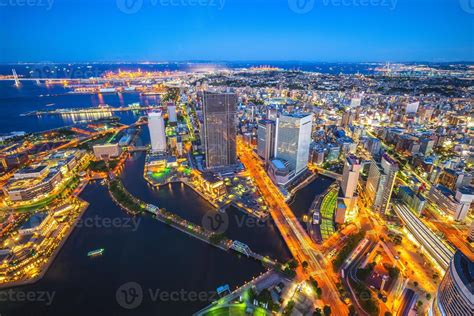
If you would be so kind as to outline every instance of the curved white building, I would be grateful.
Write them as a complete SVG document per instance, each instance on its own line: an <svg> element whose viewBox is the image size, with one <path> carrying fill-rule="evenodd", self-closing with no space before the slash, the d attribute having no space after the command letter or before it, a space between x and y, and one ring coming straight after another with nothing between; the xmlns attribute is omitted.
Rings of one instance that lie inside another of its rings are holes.
<svg viewBox="0 0 474 316"><path fill-rule="evenodd" d="M474 315L474 263L459 250L454 256L446 273L440 285L431 310L429 315L456 316L470 316Z"/></svg>

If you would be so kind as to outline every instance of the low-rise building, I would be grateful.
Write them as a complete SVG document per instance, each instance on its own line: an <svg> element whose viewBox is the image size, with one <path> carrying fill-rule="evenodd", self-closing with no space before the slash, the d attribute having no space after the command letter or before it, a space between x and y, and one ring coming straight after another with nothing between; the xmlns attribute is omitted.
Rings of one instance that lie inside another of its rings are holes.
<svg viewBox="0 0 474 316"><path fill-rule="evenodd" d="M114 144L110 144L98 145L93 146L93 148L94 154L97 159L105 160L109 160L111 158L115 158L120 156L121 154L121 149L118 143Z"/></svg>

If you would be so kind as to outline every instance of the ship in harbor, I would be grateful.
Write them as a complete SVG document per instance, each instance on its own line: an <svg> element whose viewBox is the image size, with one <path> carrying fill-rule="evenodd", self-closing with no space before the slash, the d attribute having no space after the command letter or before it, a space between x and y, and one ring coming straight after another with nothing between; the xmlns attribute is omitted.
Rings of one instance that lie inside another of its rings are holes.
<svg viewBox="0 0 474 316"><path fill-rule="evenodd" d="M87 255L88 257L92 257L101 256L103 253L105 249L103 248L98 248L100 249L93 250L88 252Z"/></svg>

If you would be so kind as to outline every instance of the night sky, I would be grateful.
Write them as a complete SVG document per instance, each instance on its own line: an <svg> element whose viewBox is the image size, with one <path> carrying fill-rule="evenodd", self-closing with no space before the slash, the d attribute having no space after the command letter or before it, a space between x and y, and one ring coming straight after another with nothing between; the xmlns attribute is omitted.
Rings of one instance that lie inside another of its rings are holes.
<svg viewBox="0 0 474 316"><path fill-rule="evenodd" d="M367 61L423 61L434 62L474 60L474 0L115 0L0 0L0 62L35 62L40 61L63 62L98 61L169 61L192 60L224 61L253 60L284 61L344 61L348 62Z"/></svg>

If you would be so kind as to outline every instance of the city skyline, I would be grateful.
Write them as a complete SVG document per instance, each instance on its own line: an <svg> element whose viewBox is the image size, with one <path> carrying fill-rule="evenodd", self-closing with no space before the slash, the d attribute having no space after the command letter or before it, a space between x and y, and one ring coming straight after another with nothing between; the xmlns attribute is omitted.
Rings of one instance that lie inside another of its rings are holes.
<svg viewBox="0 0 474 316"><path fill-rule="evenodd" d="M319 316L461 316L474 314L474 0L0 0L0 301L0 315L68 315Z"/></svg>

